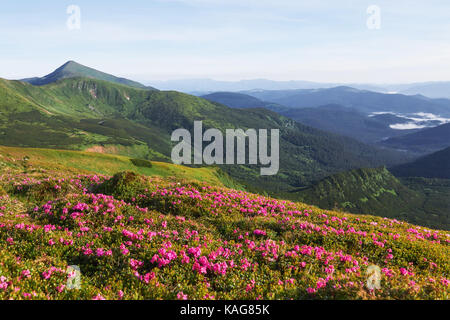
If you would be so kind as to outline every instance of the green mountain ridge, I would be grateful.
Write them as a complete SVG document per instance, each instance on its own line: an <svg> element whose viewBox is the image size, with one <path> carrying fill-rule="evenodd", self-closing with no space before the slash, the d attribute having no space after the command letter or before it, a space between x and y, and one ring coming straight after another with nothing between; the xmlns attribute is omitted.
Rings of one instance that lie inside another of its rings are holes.
<svg viewBox="0 0 450 320"><path fill-rule="evenodd" d="M415 181L415 188L410 188L411 181L406 185L384 168L357 169L336 174L316 182L311 187L295 192L302 201L319 206L324 209L339 210L360 214L367 214L397 218L429 227L441 227L450 231L450 206L443 202L430 207L427 202L431 199L423 192L423 186L427 184L426 180L419 182ZM449 179L440 192L440 199L450 198ZM434 186L428 183L428 189ZM442 187L443 181L437 187Z"/></svg>
<svg viewBox="0 0 450 320"><path fill-rule="evenodd" d="M448 148L420 158L412 162L396 166L390 169L396 176L407 177L441 178L450 179L450 146Z"/></svg>
<svg viewBox="0 0 450 320"><path fill-rule="evenodd" d="M98 80L102 80L125 85L137 88L155 90L155 89L151 87L147 87L140 83L127 79L114 76L94 69L89 67L84 66L74 61L69 61L64 64L53 72L41 78L37 77L32 78L22 79L22 81L27 82L31 84L40 86L45 85L56 82L60 80L71 78L77 78L81 77L90 78Z"/></svg>
<svg viewBox="0 0 450 320"><path fill-rule="evenodd" d="M203 98L212 102L216 102L227 106L231 108L265 108L271 110L276 111L276 109L284 109L285 107L271 102L267 102L246 94L233 92L216 92L201 96Z"/></svg>
<svg viewBox="0 0 450 320"><path fill-rule="evenodd" d="M91 148L109 153L117 153L134 157L169 161L172 144L170 138L172 131L179 128L191 129L195 120L203 120L205 129L213 127L223 130L229 128L253 128L280 129L281 135L280 147L281 163L280 173L274 177L261 177L257 166L224 166L224 170L239 182L271 194L282 194L293 188L307 185L315 180L340 171L363 167L398 164L407 160L403 155L371 147L352 139L328 133L299 124L274 112L263 109L234 109L183 93L145 90L99 80L84 78L70 78L42 86L36 86L18 81L0 80L0 144L10 146L57 148L84 150Z"/></svg>

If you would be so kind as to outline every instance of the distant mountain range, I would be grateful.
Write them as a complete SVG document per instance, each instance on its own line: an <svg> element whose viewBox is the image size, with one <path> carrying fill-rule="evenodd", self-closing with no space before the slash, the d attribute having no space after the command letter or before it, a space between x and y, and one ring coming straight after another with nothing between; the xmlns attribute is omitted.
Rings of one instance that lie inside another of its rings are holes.
<svg viewBox="0 0 450 320"><path fill-rule="evenodd" d="M201 96L200 97L212 102L216 102L227 106L231 108L244 108L242 109L251 108L264 108L275 111L283 110L288 108L271 102L267 102L246 94L233 92L217 92Z"/></svg>
<svg viewBox="0 0 450 320"><path fill-rule="evenodd" d="M201 96L201 97L205 99L213 102L217 102L232 108L267 108L271 103L264 102L259 99L246 94L229 92L217 92Z"/></svg>
<svg viewBox="0 0 450 320"><path fill-rule="evenodd" d="M420 112L425 113L430 113L443 116L450 116L450 100L444 99L431 99L420 95L410 96L399 94L386 94L364 90L359 90L354 88L341 86L332 88L322 89L288 90L255 90L243 92L264 101L268 101L292 108L304 108L321 106L331 104L336 104L351 108L368 114L376 112L416 113Z"/></svg>
<svg viewBox="0 0 450 320"><path fill-rule="evenodd" d="M152 81L148 82L153 86L162 90L174 90L197 95L205 95L211 93L220 91L229 92L235 92L253 90L283 90L306 89L330 88L342 85L338 83L321 83L309 81L278 81L263 79L258 79L234 81L220 81L209 79L189 79L185 80ZM384 92L385 89L376 85L364 84L355 84L348 84L348 85L359 89L365 90L380 91Z"/></svg>
<svg viewBox="0 0 450 320"><path fill-rule="evenodd" d="M416 153L423 153L424 151L417 148L412 149L407 146L393 143L389 138L400 136L415 132L422 128L429 126L436 126L450 119L423 112L422 110L444 113L450 111L450 105L446 105L447 100L437 100L425 98L400 95L381 94L344 87L338 87L330 89L291 91L266 91L250 92L249 94L229 92L219 92L203 96L203 98L235 108L256 108L260 107L269 109L303 124L326 131L344 135L369 143L381 142L383 139L388 141L382 145L395 148L410 150ZM440 130L437 143L431 143L433 136L426 143L427 151L432 152L443 148L450 139L448 135ZM271 99L278 102L291 103L290 107L276 103L264 101L266 99ZM416 114L401 114L397 111L416 110ZM318 105L320 103L336 101L346 105L334 104ZM382 108L390 109L398 112L373 111ZM314 107L299 107L312 104Z"/></svg>
<svg viewBox="0 0 450 320"><path fill-rule="evenodd" d="M278 81L263 79L258 79L235 81L220 81L209 79L183 79L179 80L157 81L149 81L151 85L162 90L174 90L197 95L204 95L219 91L227 91L234 92L254 90L286 90L309 89L319 89L330 88L340 86L346 86L361 90L367 90L382 93L396 93L408 95L422 95L431 98L450 98L450 81L444 82L429 82L402 84L375 84L353 83L324 83L308 81Z"/></svg>
<svg viewBox="0 0 450 320"><path fill-rule="evenodd" d="M390 138L381 142L382 145L392 148L397 149L409 150L414 152L423 154L437 151L450 146L450 123L448 123L432 128L424 129L420 131L397 137Z"/></svg>
<svg viewBox="0 0 450 320"><path fill-rule="evenodd" d="M430 82L416 83L400 85L395 85L387 86L387 89L392 92L396 92L408 95L415 95L419 94L431 98L450 98L450 81L440 82Z"/></svg>
<svg viewBox="0 0 450 320"><path fill-rule="evenodd" d="M32 78L22 79L22 81L27 82L31 84L40 86L56 82L65 79L82 77L87 78L106 81L126 85L132 87L144 89L148 89L155 90L154 88L146 86L142 84L128 79L116 77L112 75L87 67L80 64L74 61L69 61L57 69L53 72L41 78L37 77Z"/></svg>

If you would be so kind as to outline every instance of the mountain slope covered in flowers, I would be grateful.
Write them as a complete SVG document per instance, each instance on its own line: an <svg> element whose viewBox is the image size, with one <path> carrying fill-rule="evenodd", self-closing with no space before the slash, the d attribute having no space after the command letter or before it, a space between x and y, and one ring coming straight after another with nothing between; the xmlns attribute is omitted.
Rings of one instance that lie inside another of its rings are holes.
<svg viewBox="0 0 450 320"><path fill-rule="evenodd" d="M392 219L321 210L304 204L280 200L190 180L143 176L128 171L109 176L7 165L2 167L0 182L0 299L449 299L449 232L428 229ZM373 265L379 266L381 273L380 289L369 290L366 285L368 268ZM67 267L75 264L81 269L81 289L69 289Z"/></svg>

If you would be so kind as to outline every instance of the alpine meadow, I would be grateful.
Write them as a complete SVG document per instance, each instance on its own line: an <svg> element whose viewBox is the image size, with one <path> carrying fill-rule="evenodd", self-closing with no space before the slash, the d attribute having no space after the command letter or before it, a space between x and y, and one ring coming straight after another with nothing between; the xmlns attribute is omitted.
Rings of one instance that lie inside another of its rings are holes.
<svg viewBox="0 0 450 320"><path fill-rule="evenodd" d="M369 7L354 0L343 0L341 4L323 0L308 4L301 1L157 1L108 4L102 0L95 4L82 1L67 8L53 0L27 6L10 3L0 15L2 43L0 66L0 300L183 300L190 301L167 309L167 317L215 317L220 314L256 316L273 315L272 303L276 300L449 300L450 275L450 101L448 75L450 56L443 45L450 40L447 21L450 5L438 1L406 8L385 0ZM230 301L230 305L204 304L206 300ZM424 30L410 23L413 18Z"/></svg>

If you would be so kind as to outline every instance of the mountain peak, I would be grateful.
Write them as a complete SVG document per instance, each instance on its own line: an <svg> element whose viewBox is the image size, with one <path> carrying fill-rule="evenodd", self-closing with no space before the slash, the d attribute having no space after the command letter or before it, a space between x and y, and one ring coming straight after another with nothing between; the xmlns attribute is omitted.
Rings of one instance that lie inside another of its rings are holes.
<svg viewBox="0 0 450 320"><path fill-rule="evenodd" d="M60 68L74 66L82 66L82 65L73 60L70 60L68 61L61 66Z"/></svg>
<svg viewBox="0 0 450 320"><path fill-rule="evenodd" d="M155 90L154 88L144 86L143 84L130 80L124 78L120 78L97 70L83 65L73 60L69 60L61 66L51 73L41 78L35 78L25 79L21 80L31 84L39 86L48 84L53 83L60 80L71 78L75 78L79 77L107 81L120 84L125 85L136 88Z"/></svg>
<svg viewBox="0 0 450 320"><path fill-rule="evenodd" d="M88 73L89 71L88 72L89 69L94 70L78 63L76 61L70 60L65 63L59 67L53 72L48 75L47 75L42 78L47 78L50 76L54 75L55 73L62 72L76 73L77 74L73 76L77 76L82 73ZM68 77L63 77L66 78Z"/></svg>
<svg viewBox="0 0 450 320"><path fill-rule="evenodd" d="M356 93L364 91L365 90L360 90L349 86L343 85L334 87L330 88L327 88L323 90L332 91L347 92L351 92Z"/></svg>
<svg viewBox="0 0 450 320"><path fill-rule="evenodd" d="M75 61L73 60L69 60L64 64L62 65L65 66L71 64L79 64Z"/></svg>

